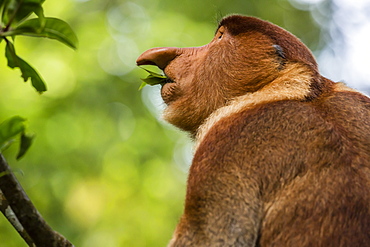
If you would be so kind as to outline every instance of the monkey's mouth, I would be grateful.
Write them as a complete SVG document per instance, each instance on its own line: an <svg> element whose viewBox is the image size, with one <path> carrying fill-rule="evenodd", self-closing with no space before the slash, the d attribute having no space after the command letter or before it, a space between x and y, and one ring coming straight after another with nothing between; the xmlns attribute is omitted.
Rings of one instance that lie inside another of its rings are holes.
<svg viewBox="0 0 370 247"><path fill-rule="evenodd" d="M162 86L169 83L175 83L175 81L169 77L169 76L165 74L166 78L161 84Z"/></svg>
<svg viewBox="0 0 370 247"><path fill-rule="evenodd" d="M164 102L168 105L173 101L177 99L177 92L176 94L177 83L170 77L166 74L165 74L167 78L161 85L161 96Z"/></svg>

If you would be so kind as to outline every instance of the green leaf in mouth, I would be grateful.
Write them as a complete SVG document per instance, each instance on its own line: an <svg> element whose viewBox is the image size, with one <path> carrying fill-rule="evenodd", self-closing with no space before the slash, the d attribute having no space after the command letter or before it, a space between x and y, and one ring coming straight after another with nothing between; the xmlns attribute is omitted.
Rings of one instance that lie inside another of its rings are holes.
<svg viewBox="0 0 370 247"><path fill-rule="evenodd" d="M165 75L154 72L142 67L139 67L149 73L149 75L145 78L141 78L142 82L143 81L139 89L140 91L144 86L148 85L147 84L152 86L154 85L166 83L167 80L168 82L168 78Z"/></svg>

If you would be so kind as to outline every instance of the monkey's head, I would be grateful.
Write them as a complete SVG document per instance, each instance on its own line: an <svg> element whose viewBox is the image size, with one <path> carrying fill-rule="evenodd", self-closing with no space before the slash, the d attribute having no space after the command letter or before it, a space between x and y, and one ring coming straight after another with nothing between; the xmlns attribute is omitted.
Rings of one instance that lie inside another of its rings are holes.
<svg viewBox="0 0 370 247"><path fill-rule="evenodd" d="M137 60L137 65L155 65L162 69L169 79L162 87L161 92L162 97L167 106L164 115L165 120L178 127L189 132L194 136L199 127L210 114L219 108L227 105L230 101L239 96L258 91L282 75L288 65L298 63L306 67L314 75L318 74L316 61L308 48L297 38L283 29L270 23L256 18L237 15L225 17L220 23L214 37L210 43L202 47L181 48L167 47L150 49L143 53Z"/></svg>

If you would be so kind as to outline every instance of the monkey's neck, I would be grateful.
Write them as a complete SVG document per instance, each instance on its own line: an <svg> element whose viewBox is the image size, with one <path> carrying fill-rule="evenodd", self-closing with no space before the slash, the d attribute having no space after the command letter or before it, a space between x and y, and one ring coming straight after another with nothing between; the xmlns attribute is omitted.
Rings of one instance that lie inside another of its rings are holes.
<svg viewBox="0 0 370 247"><path fill-rule="evenodd" d="M285 69L281 71L278 77L258 91L240 96L231 101L225 106L218 109L211 114L199 128L196 134L195 141L195 151L208 132L217 122L234 114L251 109L258 105L277 101L288 100L297 100L301 101L305 100L310 93L311 88L311 84L313 80L313 72L303 65L299 64L288 64Z"/></svg>

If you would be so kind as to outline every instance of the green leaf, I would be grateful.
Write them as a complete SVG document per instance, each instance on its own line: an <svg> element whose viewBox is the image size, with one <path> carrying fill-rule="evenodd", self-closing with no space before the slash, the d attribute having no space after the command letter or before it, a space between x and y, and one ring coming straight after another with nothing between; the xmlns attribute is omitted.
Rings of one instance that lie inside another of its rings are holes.
<svg viewBox="0 0 370 247"><path fill-rule="evenodd" d="M158 77L150 75L145 78L140 79L147 84L151 85L155 85L163 83L166 81L166 78Z"/></svg>
<svg viewBox="0 0 370 247"><path fill-rule="evenodd" d="M20 143L20 147L16 158L19 159L24 156L25 153L27 152L31 145L33 141L34 137L33 135L27 135L23 132L21 136Z"/></svg>
<svg viewBox="0 0 370 247"><path fill-rule="evenodd" d="M17 56L16 56L13 44L11 42L7 41L6 52L6 56L8 61L8 65L10 68L14 68L18 66L17 65L16 59L17 61Z"/></svg>
<svg viewBox="0 0 370 247"><path fill-rule="evenodd" d="M35 18L26 21L10 32L12 36L13 35L22 35L38 37L43 37L57 40L74 49L77 49L78 40L76 35L68 24L62 20L55 18L43 18L43 21L39 18Z"/></svg>
<svg viewBox="0 0 370 247"><path fill-rule="evenodd" d="M34 13L39 16L43 12L42 5L44 1L45 0L7 0L4 7L3 16L3 22L7 25L11 24L16 24L20 22L26 18L32 13Z"/></svg>
<svg viewBox="0 0 370 247"><path fill-rule="evenodd" d="M35 69L22 59L16 55L15 51L14 46L10 41L7 41L6 49L6 53L5 54L8 61L8 66L11 68L16 68L16 67L20 68L22 75L21 75L23 78L25 82L30 78L31 78L31 82L33 87L40 93L46 91L46 86L43 80L39 75Z"/></svg>
<svg viewBox="0 0 370 247"><path fill-rule="evenodd" d="M138 67L144 70L150 74L149 76L155 77L163 79L166 79L167 77L165 75L157 73L158 72L154 72L148 69L142 67Z"/></svg>
<svg viewBox="0 0 370 247"><path fill-rule="evenodd" d="M152 86L154 85L161 84L165 83L168 79L166 76L158 73L154 72L142 67L138 67L148 72L150 74L145 78L141 78L141 79L143 82L139 88L140 91L144 86L148 84Z"/></svg>
<svg viewBox="0 0 370 247"><path fill-rule="evenodd" d="M39 23L40 21L40 25L43 29L45 25L45 20L44 11L40 3L40 6L35 8L33 11L38 17Z"/></svg>
<svg viewBox="0 0 370 247"><path fill-rule="evenodd" d="M20 135L20 145L19 150L17 155L17 159L19 159L24 156L24 155L27 151L31 145L33 140L34 136L25 134L26 125L25 124L25 119L19 116L15 116L11 118L6 120L0 124L0 152L7 148L12 143L13 143L15 138L19 135Z"/></svg>
<svg viewBox="0 0 370 247"><path fill-rule="evenodd" d="M138 90L139 90L139 91L147 85L147 83L143 82L142 82Z"/></svg>
<svg viewBox="0 0 370 247"><path fill-rule="evenodd" d="M19 116L15 116L11 118L6 120L0 124L0 151L4 150L13 140L14 137L19 134L23 133L25 130L25 123L24 125L25 119Z"/></svg>
<svg viewBox="0 0 370 247"><path fill-rule="evenodd" d="M3 0L2 6L3 4L3 6L1 18L2 24L6 25L7 24L9 23L9 19L11 19L11 13L14 13L15 6L16 2L12 0Z"/></svg>

